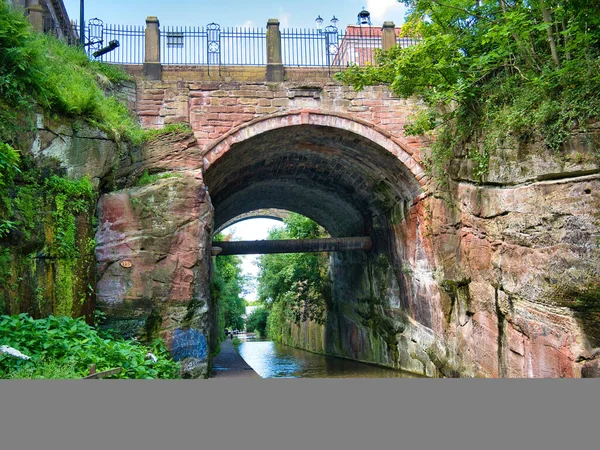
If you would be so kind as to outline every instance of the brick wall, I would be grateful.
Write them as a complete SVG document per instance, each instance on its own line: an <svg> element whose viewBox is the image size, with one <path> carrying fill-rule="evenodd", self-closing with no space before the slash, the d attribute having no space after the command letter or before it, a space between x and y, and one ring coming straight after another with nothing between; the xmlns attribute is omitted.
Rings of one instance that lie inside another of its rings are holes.
<svg viewBox="0 0 600 450"><path fill-rule="evenodd" d="M162 81L146 81L140 75L139 68L129 67L129 71L138 77L137 90L137 112L144 127L159 128L166 124L182 122L190 124L202 148L208 148L217 140L235 128L254 120L293 111L309 110L340 115L369 124L401 140L411 153L416 152L425 145L417 138L404 135L403 126L418 107L414 101L395 98L385 86L369 87L360 93L333 80L327 70L316 68L286 68L286 81L279 83L265 82L265 67L204 67L164 66Z"/></svg>

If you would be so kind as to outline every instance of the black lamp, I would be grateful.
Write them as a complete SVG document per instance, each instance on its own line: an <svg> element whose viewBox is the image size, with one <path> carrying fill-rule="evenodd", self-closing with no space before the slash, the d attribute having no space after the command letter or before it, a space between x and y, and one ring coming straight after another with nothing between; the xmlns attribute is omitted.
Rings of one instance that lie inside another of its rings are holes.
<svg viewBox="0 0 600 450"><path fill-rule="evenodd" d="M323 21L324 21L320 15L318 15L318 16L315 20L316 24L319 29L322 27Z"/></svg>

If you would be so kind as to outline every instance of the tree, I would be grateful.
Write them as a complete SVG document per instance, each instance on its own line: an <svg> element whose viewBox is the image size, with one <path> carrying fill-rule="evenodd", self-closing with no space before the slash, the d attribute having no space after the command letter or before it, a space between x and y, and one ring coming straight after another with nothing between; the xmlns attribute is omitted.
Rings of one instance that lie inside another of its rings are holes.
<svg viewBox="0 0 600 450"><path fill-rule="evenodd" d="M260 271L258 279L258 292L259 300L264 303L269 310L269 324L312 320L322 324L324 320L327 308L327 278L328 256L324 253L304 253L300 254L271 254L261 256L259 263ZM320 238L328 236L325 230L313 221L301 215L293 213L284 222L286 228L271 230L268 239L301 239ZM269 326L267 331L271 339L279 340L280 326Z"/></svg>
<svg viewBox="0 0 600 450"><path fill-rule="evenodd" d="M246 328L248 332L256 332L260 337L266 336L267 320L269 315L269 311L264 307L260 307L253 310L248 317L246 321Z"/></svg>
<svg viewBox="0 0 600 450"><path fill-rule="evenodd" d="M220 256L215 259L215 269L211 284L211 294L217 305L219 329L221 340L225 339L224 328L235 329L243 329L244 325L243 316L245 312L245 300L241 297L245 281L245 277L242 275L241 262L241 257L231 255L229 256ZM227 236L220 234L214 237L216 241L232 239L230 235Z"/></svg>
<svg viewBox="0 0 600 450"><path fill-rule="evenodd" d="M507 133L526 138L534 132L543 136L548 147L558 150L573 126L582 126L590 119L597 119L600 113L600 0L541 1L515 0L405 0L409 9L403 33L420 37L420 44L403 49L398 46L386 52L379 52L376 66L361 68L354 66L337 77L359 89L367 85L386 83L398 95L404 98L416 95L422 98L427 106L405 130L410 134L421 134L435 130L439 137L436 156L440 167L463 144L481 135L486 136L485 149L493 149ZM486 154L472 154L485 164ZM484 176L486 167L483 163L479 174Z"/></svg>

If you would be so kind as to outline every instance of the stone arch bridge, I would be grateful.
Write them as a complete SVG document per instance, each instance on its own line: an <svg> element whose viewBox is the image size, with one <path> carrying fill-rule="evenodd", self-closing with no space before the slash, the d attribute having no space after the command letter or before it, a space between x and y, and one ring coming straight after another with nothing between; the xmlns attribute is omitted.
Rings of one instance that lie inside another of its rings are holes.
<svg viewBox="0 0 600 450"><path fill-rule="evenodd" d="M589 343L579 321L568 309L544 305L545 281L531 278L517 262L552 257L529 246L516 246L498 230L513 227L535 216L545 195L565 200L570 190L582 188L583 184L543 184L534 178L508 186L478 186L464 176L466 160L456 161L456 177L444 188L429 180L423 163L428 153L428 141L405 135L403 127L419 107L417 102L396 98L381 85L358 92L331 79L327 70L286 67L284 82L265 82L265 68L223 67L211 72L202 67L164 66L160 80L148 80L139 65L126 68L137 77L128 94L129 104L146 128L159 128L172 123L188 123L194 133L169 135L123 154L114 182L119 189L101 196L98 209L100 223L97 234L98 303L121 329L146 337L163 336L188 377L206 376L211 351L215 346L215 300L210 297L211 238L214 230L269 208L298 212L322 224L332 237L369 236L372 242L371 251L330 253L331 307L323 326L309 321L293 325L287 340L291 345L432 376L580 376L578 357ZM143 170L168 175L147 186L131 187ZM556 258L575 262L572 249Z"/></svg>

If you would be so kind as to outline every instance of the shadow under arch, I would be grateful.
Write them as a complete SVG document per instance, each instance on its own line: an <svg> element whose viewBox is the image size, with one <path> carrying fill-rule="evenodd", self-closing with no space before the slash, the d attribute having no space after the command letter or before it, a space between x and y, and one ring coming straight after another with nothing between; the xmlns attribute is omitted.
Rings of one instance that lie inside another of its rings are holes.
<svg viewBox="0 0 600 450"><path fill-rule="evenodd" d="M418 159L401 140L367 122L343 115L326 114L316 111L299 111L255 120L233 130L203 152L205 182L208 187L215 210L215 229L219 229L230 220L254 210L272 208L294 211L309 217L326 228L334 236L366 233L373 218L388 214L400 214L415 201L424 196L429 181Z"/></svg>

